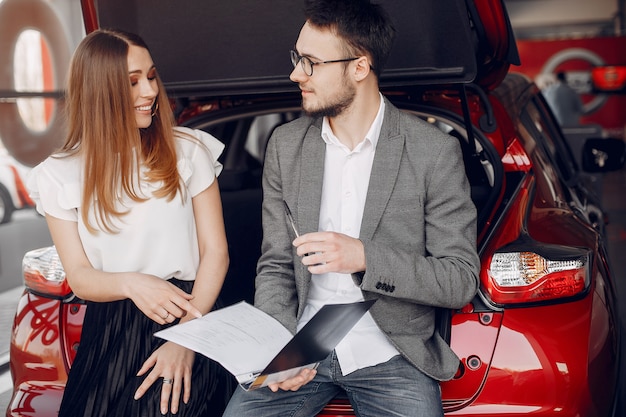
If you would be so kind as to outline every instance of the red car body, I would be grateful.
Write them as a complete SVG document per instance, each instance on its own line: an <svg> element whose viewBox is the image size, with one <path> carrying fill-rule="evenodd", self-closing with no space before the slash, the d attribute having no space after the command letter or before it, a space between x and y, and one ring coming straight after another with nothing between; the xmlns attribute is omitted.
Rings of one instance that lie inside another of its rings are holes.
<svg viewBox="0 0 626 417"><path fill-rule="evenodd" d="M480 161L490 174L485 195L484 178L470 178L479 210L477 243L482 262L480 294L461 310L443 312L440 330L462 362L455 378L440 384L446 416L510 416L524 414L539 416L619 416L618 397L620 393L619 356L620 337L616 295L604 240L604 215L578 167L557 124L536 86L519 74L506 75L515 58L514 43L502 3L498 0L468 2L470 14L482 30L483 39L473 83L452 84L430 82L383 85L385 94L399 107L458 130L469 145L474 139L480 148L467 156L482 154ZM56 416L68 373L79 345L85 305L72 296L52 247L27 254L24 261L25 291L17 307L10 350L14 392L6 416ZM258 97L233 94L208 101L201 97L185 97L181 108L184 87L173 88L180 123L200 128L217 129L216 136L235 148L235 139L225 139L228 122L268 113L286 114L298 110L297 96L288 92ZM231 268L243 267L236 257L240 256L253 265L260 248L239 245L260 231L260 213L243 206L228 206L233 197L224 192L225 218L231 253ZM593 155L599 150L607 154L604 170L624 165L624 145L610 140L590 142L584 153L590 171L602 170ZM253 275L246 283L227 278L223 295L227 303L242 299L251 300ZM319 416L354 416L347 398L337 398L327 405ZM528 282L512 284L499 266L513 257L523 266L518 274L529 278ZM82 1L87 31L97 28L103 15L91 1ZM236 236L229 227L230 221L252 222L244 228L245 239ZM468 177L479 174L466 161Z"/></svg>

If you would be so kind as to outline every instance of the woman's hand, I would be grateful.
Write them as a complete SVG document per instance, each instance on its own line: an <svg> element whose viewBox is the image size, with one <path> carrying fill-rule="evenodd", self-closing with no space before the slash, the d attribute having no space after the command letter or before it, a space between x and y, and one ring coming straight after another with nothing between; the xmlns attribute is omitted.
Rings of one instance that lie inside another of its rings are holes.
<svg viewBox="0 0 626 417"><path fill-rule="evenodd" d="M189 294L172 284L164 280L154 276L137 273L132 276L128 281L129 289L128 288L129 297L140 310L149 318L162 325L167 323L171 323L177 318L183 318L187 313L197 318L202 316L201 312L189 302L193 299L193 295Z"/></svg>
<svg viewBox="0 0 626 417"><path fill-rule="evenodd" d="M134 396L135 400L141 398L153 383L162 384L161 393L160 409L162 414L166 414L168 410L168 404L172 414L176 414L179 409L181 394L184 404L188 403L191 395L191 386L192 368L195 357L194 352L172 342L166 342L153 353L144 363L137 375L142 376L152 368L142 383L138 388Z"/></svg>

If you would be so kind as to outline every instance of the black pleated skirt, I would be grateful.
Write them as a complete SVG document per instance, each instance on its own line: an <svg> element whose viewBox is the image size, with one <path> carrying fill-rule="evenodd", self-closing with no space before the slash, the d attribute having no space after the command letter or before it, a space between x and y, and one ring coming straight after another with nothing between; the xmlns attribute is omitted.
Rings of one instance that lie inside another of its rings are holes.
<svg viewBox="0 0 626 417"><path fill-rule="evenodd" d="M150 354L166 341L152 335L157 331L172 325L160 325L149 319L129 300L104 303L88 302L78 351L69 375L58 417L150 417L161 416L160 407L161 383L156 381L140 400L134 400L134 393L147 374L137 378L137 372ZM192 372L192 389L190 401L185 405L181 398L177 417L220 417L236 385L234 378L220 365L200 354L196 354ZM171 283L190 293L194 282L171 279Z"/></svg>

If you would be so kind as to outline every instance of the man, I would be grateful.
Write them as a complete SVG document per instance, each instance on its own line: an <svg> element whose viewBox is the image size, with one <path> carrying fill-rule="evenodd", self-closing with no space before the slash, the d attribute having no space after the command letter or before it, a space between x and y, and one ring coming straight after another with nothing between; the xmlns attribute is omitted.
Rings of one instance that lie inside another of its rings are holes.
<svg viewBox="0 0 626 417"><path fill-rule="evenodd" d="M300 86L305 116L277 129L269 141L265 157L263 217L264 237L257 273L255 304L295 333L325 304L377 299L375 305L315 370L307 369L295 377L263 389L247 392L238 387L224 416L314 416L334 395L345 390L358 416L443 416L438 380L451 379L458 367L458 359L435 330L435 308L461 308L475 296L478 285L479 260L475 249L476 212L469 195L460 148L456 140L415 117L402 113L379 93L378 78L391 49L395 32L382 8L365 0L308 0L305 9L306 20L291 54L294 69L289 78ZM290 227L283 204L290 208L300 236Z"/></svg>
<svg viewBox="0 0 626 417"><path fill-rule="evenodd" d="M582 100L577 92L568 85L565 72L559 71L556 75L557 82L553 85L547 88L543 93L555 116L561 126L578 126L580 123L580 118L584 111Z"/></svg>

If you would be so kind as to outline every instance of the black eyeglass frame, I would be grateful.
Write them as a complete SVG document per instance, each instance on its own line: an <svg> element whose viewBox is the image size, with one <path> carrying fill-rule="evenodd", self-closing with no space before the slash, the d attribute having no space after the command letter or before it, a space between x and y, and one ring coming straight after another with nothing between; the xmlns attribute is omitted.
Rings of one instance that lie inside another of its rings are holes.
<svg viewBox="0 0 626 417"><path fill-rule="evenodd" d="M296 68L297 64L300 63L304 73L308 76L313 76L313 67L316 65L333 63L346 62L353 61L359 59L359 57L346 58L342 59L332 60L317 62L312 61L309 57L300 55L294 50L290 50L290 55L293 66ZM307 72L306 65L304 60L307 60L311 67L310 73Z"/></svg>

